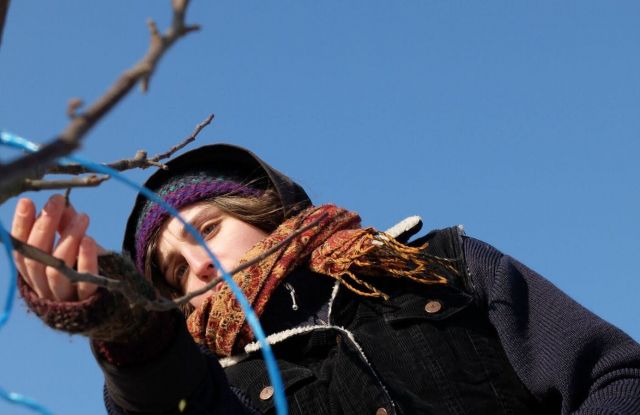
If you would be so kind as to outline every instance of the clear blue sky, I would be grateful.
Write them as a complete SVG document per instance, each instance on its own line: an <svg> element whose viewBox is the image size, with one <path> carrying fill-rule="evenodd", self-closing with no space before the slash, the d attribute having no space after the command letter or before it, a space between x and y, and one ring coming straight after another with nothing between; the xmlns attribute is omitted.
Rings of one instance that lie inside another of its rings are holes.
<svg viewBox="0 0 640 415"><path fill-rule="evenodd" d="M199 143L230 142L248 147L304 185L315 202L333 202L360 212L365 224L385 229L408 215L421 214L426 229L464 224L468 234L486 241L537 270L584 305L640 340L638 255L640 227L640 115L640 3L629 1L446 2L426 1L214 1L194 0L187 19L204 29L182 40L162 61L146 96L136 91L89 135L81 154L99 162L132 156L138 148L160 153L184 137L209 113L216 113L216 121L199 137ZM169 1L12 1L0 54L0 126L37 141L46 141L66 126L65 109L70 96L92 101L147 49L146 17L154 17L164 29L170 17ZM49 331L17 301L12 319L0 332L0 386L37 398L58 414L104 414L101 398L102 377L83 339ZM71 199L92 217L91 234L108 248L118 249L125 217L135 195L114 182L95 190L75 190ZM0 258L0 298L5 301L7 262ZM0 207L0 218L8 226L15 201ZM0 403L0 413L25 414L30 412ZM0 160L9 160L12 154L0 148ZM134 172L130 176L141 179L149 172ZM34 194L40 205L45 195Z"/></svg>

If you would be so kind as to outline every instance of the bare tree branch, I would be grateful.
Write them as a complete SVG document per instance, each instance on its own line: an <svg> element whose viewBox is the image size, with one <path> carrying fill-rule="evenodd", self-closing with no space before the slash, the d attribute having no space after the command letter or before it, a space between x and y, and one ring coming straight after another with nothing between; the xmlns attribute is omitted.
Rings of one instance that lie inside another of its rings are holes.
<svg viewBox="0 0 640 415"><path fill-rule="evenodd" d="M135 282L124 279L120 280L87 273L80 273L67 266L64 261L26 243L11 237L14 250L24 256L56 269L72 282L89 282L113 292L117 292L123 295L129 302L131 306L141 306L150 311L168 311L188 302L193 298L209 291L223 280L220 278L216 278L206 285L179 298L171 300L158 296L154 299L148 298ZM316 225L327 216L323 214L321 217L294 232L278 244L259 255L241 264L228 273L234 275L275 253L287 245L295 238L305 231ZM138 283L142 282L148 284L143 278L137 278Z"/></svg>
<svg viewBox="0 0 640 415"><path fill-rule="evenodd" d="M157 161L171 157L173 154L183 148L190 143L194 141L200 132L207 126L211 123L214 118L214 114L210 114L205 120L198 124L190 136L184 139L183 141L166 152L155 155L150 160L158 162Z"/></svg>
<svg viewBox="0 0 640 415"><path fill-rule="evenodd" d="M106 175L98 175L92 174L88 176L77 178L57 180L45 180L34 178L26 178L21 181L17 181L13 183L13 186L10 190L10 194L15 195L28 191L38 191L45 190L66 189L76 187L94 187L98 186L103 182L109 179L110 177ZM0 195L0 199L5 196L11 197L6 194L4 195Z"/></svg>
<svg viewBox="0 0 640 415"><path fill-rule="evenodd" d="M104 175L97 175L93 174L88 176L63 180L37 180L25 179L24 184L24 191L30 191L51 190L58 189L68 189L78 187L95 187L99 185L110 178L110 176Z"/></svg>
<svg viewBox="0 0 640 415"><path fill-rule="evenodd" d="M37 248L19 240L11 236L11 240L14 250L25 257L29 258L56 269L72 282L88 282L116 292L121 283L119 280L87 273L80 273L67 266L62 259L57 258Z"/></svg>
<svg viewBox="0 0 640 415"><path fill-rule="evenodd" d="M80 98L74 97L76 98L71 98L68 103L67 110L67 116L72 119L78 116L77 111L79 109L84 105L84 103Z"/></svg>
<svg viewBox="0 0 640 415"><path fill-rule="evenodd" d="M71 187L67 188L66 187L64 194L65 203L65 207L69 207L70 205L70 196L72 189Z"/></svg>
<svg viewBox="0 0 640 415"><path fill-rule="evenodd" d="M2 37L7 15L8 15L8 11L10 3L10 0L0 0L0 46L2 43Z"/></svg>
<svg viewBox="0 0 640 415"><path fill-rule="evenodd" d="M176 152L195 140L198 135L206 126L210 124L214 117L212 113L205 120L198 124L192 134L166 152L158 154L152 157L147 157L146 151L140 150L130 159L122 159L105 165L118 171L122 171L137 168L144 169L153 166L160 168L166 169L166 166L159 161L170 157ZM74 175L91 172L82 166L75 164L60 166L58 165L50 167L47 172L51 174L74 174Z"/></svg>
<svg viewBox="0 0 640 415"><path fill-rule="evenodd" d="M63 132L50 142L45 145L37 152L23 156L7 164L0 166L0 203L13 195L6 196L8 192L15 188L16 182L20 182L26 177L34 179L42 177L45 168L51 165L59 158L69 154L79 146L82 139L90 129L124 97L140 80L145 90L158 62L175 41L192 31L197 30L198 26L186 26L184 22L185 12L189 2L185 0L178 1L174 0L172 4L173 8L173 19L172 24L167 30L165 34L153 36L149 47L144 57L131 68L123 73L117 81L99 98L82 113L75 115Z"/></svg>
<svg viewBox="0 0 640 415"><path fill-rule="evenodd" d="M156 309L167 310L178 307L172 301L161 297L153 299L149 299L144 293L145 290L138 290L136 286L126 279L119 280L89 273L81 273L66 265L64 261L26 243L11 237L14 250L24 256L56 269L72 282L88 282L104 288L112 292L116 292L122 294L129 302L131 306L141 306L147 309L152 310Z"/></svg>

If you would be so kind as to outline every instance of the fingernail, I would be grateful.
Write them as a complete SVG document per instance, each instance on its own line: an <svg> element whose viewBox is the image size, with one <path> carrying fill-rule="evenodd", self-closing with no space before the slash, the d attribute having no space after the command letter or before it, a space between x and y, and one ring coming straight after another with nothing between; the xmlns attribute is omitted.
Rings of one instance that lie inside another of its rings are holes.
<svg viewBox="0 0 640 415"><path fill-rule="evenodd" d="M45 209L56 209L62 206L64 202L64 198L62 196L58 195L53 195L48 201L45 206Z"/></svg>
<svg viewBox="0 0 640 415"><path fill-rule="evenodd" d="M17 206L17 213L22 215L26 215L28 212L28 199L24 198L23 198L19 200Z"/></svg>
<svg viewBox="0 0 640 415"><path fill-rule="evenodd" d="M81 215L77 215L75 216L74 216L68 226L71 227L75 228L79 226L81 223L82 219Z"/></svg>
<svg viewBox="0 0 640 415"><path fill-rule="evenodd" d="M81 245L80 245L83 250L87 250L92 249L95 244L95 242L91 237L87 236L85 236L81 241Z"/></svg>
<svg viewBox="0 0 640 415"><path fill-rule="evenodd" d="M85 214L81 214L77 215L74 221L78 226L85 226L88 221L88 216Z"/></svg>

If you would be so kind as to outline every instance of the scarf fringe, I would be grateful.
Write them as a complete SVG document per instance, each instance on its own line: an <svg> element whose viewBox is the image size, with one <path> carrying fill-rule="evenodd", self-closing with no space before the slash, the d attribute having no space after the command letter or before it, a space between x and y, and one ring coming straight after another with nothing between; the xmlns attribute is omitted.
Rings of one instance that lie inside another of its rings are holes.
<svg viewBox="0 0 640 415"><path fill-rule="evenodd" d="M441 271L447 271L456 274L455 260L430 255L425 252L428 247L428 243L415 247L404 245L386 233L374 231L367 234L360 241L360 249L350 250L351 255L341 257L333 260L333 265L326 268L337 268L342 272L330 273L325 270L317 270L334 278L351 291L360 296L389 299L389 295L377 288L370 282L355 275L380 279L386 276L399 279L404 278L422 284L437 284L444 285L448 284L448 280ZM343 269L344 264L349 268Z"/></svg>

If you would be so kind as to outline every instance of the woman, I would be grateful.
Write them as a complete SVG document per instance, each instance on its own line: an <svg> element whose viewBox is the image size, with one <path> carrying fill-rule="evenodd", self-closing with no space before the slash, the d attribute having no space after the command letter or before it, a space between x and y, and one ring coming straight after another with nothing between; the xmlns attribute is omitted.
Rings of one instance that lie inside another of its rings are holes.
<svg viewBox="0 0 640 415"><path fill-rule="evenodd" d="M146 183L177 209L199 231L227 271L285 241L293 232L310 226L276 253L234 275L268 334L284 381L290 414L467 414L640 413L640 346L619 330L590 313L530 269L484 243L465 236L458 227L434 231L409 243L414 227L392 237L372 229L361 229L357 214L330 205L314 207L302 188L244 149L226 145L210 145L192 151L170 162L168 171L157 171ZM119 296L87 284L71 285L55 271L18 256L22 295L31 308L53 328L87 334L106 379L105 402L109 413L272 413L273 391L253 335L227 284L218 284L212 291L192 299L182 312L149 312L130 306ZM219 275L219 270L177 220L139 195L128 222L123 248L139 272L152 281L159 292L173 298L203 286ZM27 200L19 201L12 235L55 254L80 271L132 279L128 261L113 253L99 254L95 243L85 234L88 218L65 206L60 196L53 197L36 220L34 204ZM56 248L52 247L56 230L62 235Z"/></svg>

